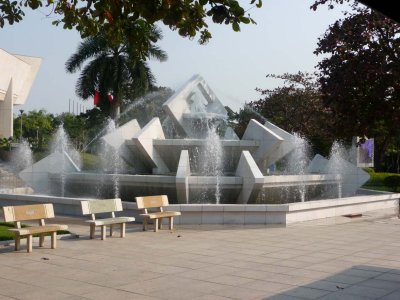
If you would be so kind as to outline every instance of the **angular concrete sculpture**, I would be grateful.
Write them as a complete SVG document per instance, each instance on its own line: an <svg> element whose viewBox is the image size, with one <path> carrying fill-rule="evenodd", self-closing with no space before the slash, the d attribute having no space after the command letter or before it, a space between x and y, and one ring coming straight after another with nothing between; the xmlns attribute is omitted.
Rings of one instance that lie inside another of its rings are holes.
<svg viewBox="0 0 400 300"><path fill-rule="evenodd" d="M168 168L153 145L153 140L165 139L164 133L159 118L153 118L147 125L134 135L133 139L135 143L142 155L152 167L154 174L167 173L169 172Z"/></svg>
<svg viewBox="0 0 400 300"><path fill-rule="evenodd" d="M165 103L163 105L164 109L175 124L177 129L182 136L189 138L204 138L208 126L207 122L210 121L223 120L227 119L227 112L226 110L215 94L201 76L195 75ZM233 139L237 139L236 134L232 131L227 132Z"/></svg>
<svg viewBox="0 0 400 300"><path fill-rule="evenodd" d="M177 197L178 203L188 204L189 202L189 181L190 171L189 152L186 150L182 150L176 174L176 183Z"/></svg>
<svg viewBox="0 0 400 300"><path fill-rule="evenodd" d="M243 178L243 186L237 200L237 204L245 204L249 202L253 202L257 197L259 193L262 188L264 181L264 177L251 155L248 151L243 151L241 156L239 162L235 175Z"/></svg>
<svg viewBox="0 0 400 300"><path fill-rule="evenodd" d="M341 194L345 196L354 195L359 187L368 179L368 174L344 160L327 160L321 156L316 156L309 166L307 172L296 172L271 171L270 165L289 162L288 155L297 153L298 138L269 122L262 124L254 120L250 121L241 140L237 136L227 122L227 112L215 94L202 78L196 75L163 104L165 115L151 119L142 129L135 119L103 137L104 142L118 151L119 155L133 167L128 174L100 174L105 183L120 182L119 196L124 200L131 200L136 196L166 194L172 203L186 204L221 203L257 203L264 196L276 204L276 196L283 190L285 194L289 194L288 201L307 201L312 198L306 198L307 190L322 190L335 189L335 197ZM37 174L31 170L21 172L21 177L37 190L52 190L42 187L53 171L59 169L51 167L54 160L60 159L59 154L53 155L33 166ZM79 182L74 190L75 194L81 190L83 185L98 186L99 174L81 173L72 165L69 169L68 178L74 179L69 184ZM325 185L324 189L312 189L312 186ZM342 170L335 170L336 163L342 166ZM265 193L260 196L261 189L265 189ZM169 120L162 125L160 120Z"/></svg>
<svg viewBox="0 0 400 300"><path fill-rule="evenodd" d="M133 119L122 126L116 129L115 131L104 136L102 138L108 145L118 151L119 154L128 164L135 165L135 161L134 154L129 149L126 144L126 141L132 139L133 136L141 130L140 126L136 119Z"/></svg>
<svg viewBox="0 0 400 300"><path fill-rule="evenodd" d="M270 159L270 154L274 153L278 150L280 145L284 140L279 136L267 128L257 121L252 118L249 123L243 136L243 140L256 140L260 141L260 145L257 150L253 154L254 158L261 167L262 162L266 160L268 166L274 163L274 159Z"/></svg>

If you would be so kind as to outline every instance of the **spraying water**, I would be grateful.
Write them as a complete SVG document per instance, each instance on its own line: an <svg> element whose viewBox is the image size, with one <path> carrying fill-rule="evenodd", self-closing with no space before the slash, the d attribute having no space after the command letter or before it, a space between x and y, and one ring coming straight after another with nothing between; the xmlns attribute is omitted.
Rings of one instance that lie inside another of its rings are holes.
<svg viewBox="0 0 400 300"><path fill-rule="evenodd" d="M144 96L134 100L134 101L124 108L124 111L119 115L118 119L114 121L115 127L119 127L117 125L121 119L125 118L127 114L137 107L145 105L145 104L151 100L153 100L160 97L166 97L170 91L166 90L160 90L158 91L150 92ZM92 140L83 147L82 152L86 151L87 150L89 146L99 139L99 138L108 133L109 127L109 121L106 126L97 134L95 136Z"/></svg>
<svg viewBox="0 0 400 300"><path fill-rule="evenodd" d="M343 169L343 160L345 160L349 161L350 159L351 153L351 149L346 149L346 147L341 143L337 141L334 141L331 148L329 156L329 159L331 163L328 165L328 173L331 174L341 174Z"/></svg>
<svg viewBox="0 0 400 300"><path fill-rule="evenodd" d="M304 175L308 166L310 162L310 146L306 139L301 137L298 133L294 133L293 136L294 137L292 141L295 146L294 150L292 152L289 156L288 161L288 172L291 174ZM298 187L298 192L300 196L301 202L304 202L306 198L306 186L303 180Z"/></svg>
<svg viewBox="0 0 400 300"><path fill-rule="evenodd" d="M268 121L267 118L266 118L246 103L244 106L244 110L248 111L254 114L259 117L262 121L264 123Z"/></svg>
<svg viewBox="0 0 400 300"><path fill-rule="evenodd" d="M216 189L215 194L216 204L220 204L221 191L220 186L220 178L222 174L223 150L220 138L217 131L217 127L214 125L208 125L208 133L202 159L201 159L203 168L202 172L208 176L216 176Z"/></svg>
<svg viewBox="0 0 400 300"><path fill-rule="evenodd" d="M70 162L67 160L72 160L73 163L79 167L81 166L81 160L79 152L73 147L65 130L62 123L57 130L53 138L51 145L51 152L57 152L62 153L60 162L61 166L60 176L61 182L61 196L64 197L65 191L66 180L67 170L67 166Z"/></svg>
<svg viewBox="0 0 400 300"><path fill-rule="evenodd" d="M20 171L32 165L33 164L32 151L28 141L24 139L23 139L19 146L13 154L11 162L14 167L17 171Z"/></svg>
<svg viewBox="0 0 400 300"><path fill-rule="evenodd" d="M112 184L113 194L114 198L119 198L120 194L119 186L119 175L122 170L122 162L119 153L118 149L105 144L101 152L101 156L104 170L109 173L113 174L112 180ZM117 127L115 121L109 118L107 125L105 129L106 133L107 134L111 133L115 131Z"/></svg>

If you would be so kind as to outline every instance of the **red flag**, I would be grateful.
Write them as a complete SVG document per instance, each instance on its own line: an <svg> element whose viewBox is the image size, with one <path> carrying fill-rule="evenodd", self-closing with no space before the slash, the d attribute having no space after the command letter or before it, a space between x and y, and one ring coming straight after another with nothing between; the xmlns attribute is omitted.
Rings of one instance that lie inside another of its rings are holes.
<svg viewBox="0 0 400 300"><path fill-rule="evenodd" d="M96 107L99 101L99 97L100 97L99 91L95 90L94 95L94 104Z"/></svg>
<svg viewBox="0 0 400 300"><path fill-rule="evenodd" d="M113 95L112 97L111 93L108 93L108 99L111 104L113 100Z"/></svg>

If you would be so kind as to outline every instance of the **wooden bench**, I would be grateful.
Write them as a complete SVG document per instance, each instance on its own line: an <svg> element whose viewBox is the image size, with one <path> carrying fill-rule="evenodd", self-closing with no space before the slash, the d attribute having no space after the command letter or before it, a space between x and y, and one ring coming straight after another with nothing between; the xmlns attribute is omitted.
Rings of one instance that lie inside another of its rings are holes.
<svg viewBox="0 0 400 300"><path fill-rule="evenodd" d="M120 224L120 236L121 238L125 237L125 223L135 221L135 217L115 217L115 212L123 210L122 205L121 199L118 198L114 199L105 199L99 200L81 201L82 212L84 216L85 215L91 214L92 220L85 221L90 223L90 237L92 240L95 236L95 227L100 225L101 229L101 239L104 240L106 239L106 225L110 225L110 236L114 235L113 234L113 224ZM111 218L96 219L95 214L100 214L102 213L111 213Z"/></svg>
<svg viewBox="0 0 400 300"><path fill-rule="evenodd" d="M172 230L173 228L173 217L182 215L180 212L172 211L164 211L162 208L169 205L168 198L166 195L159 195L157 196L148 196L136 197L136 201L138 209L143 209L144 213L139 215L143 216L143 230L146 231L147 227L148 220L152 219L155 223L154 231L156 232L162 228L162 218L169 218L169 229ZM148 212L148 209L158 209L158 211L154 211Z"/></svg>
<svg viewBox="0 0 400 300"><path fill-rule="evenodd" d="M27 253L32 252L32 239L33 234L39 234L39 247L43 247L45 234L51 233L51 248L56 249L56 234L58 230L67 230L69 226L65 225L53 224L45 225L45 219L56 217L54 214L53 204L36 204L34 205L9 206L3 207L3 209L5 222L15 222L16 228L8 229L15 233L15 249L17 252L20 248L20 239L26 237L27 239ZM39 220L39 226L35 226L22 228L20 221L30 221L33 220Z"/></svg>

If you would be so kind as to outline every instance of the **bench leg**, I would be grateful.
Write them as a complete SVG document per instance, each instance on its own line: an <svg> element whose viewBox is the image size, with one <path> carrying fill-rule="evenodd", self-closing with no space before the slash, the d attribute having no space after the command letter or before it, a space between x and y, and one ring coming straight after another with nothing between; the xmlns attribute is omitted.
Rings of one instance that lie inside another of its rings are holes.
<svg viewBox="0 0 400 300"><path fill-rule="evenodd" d="M90 239L94 239L95 237L95 224L90 224Z"/></svg>
<svg viewBox="0 0 400 300"><path fill-rule="evenodd" d="M110 237L114 236L113 235L113 224L110 224Z"/></svg>
<svg viewBox="0 0 400 300"><path fill-rule="evenodd" d="M33 241L32 235L28 235L27 238L27 252L30 253L32 252L32 239Z"/></svg>
<svg viewBox="0 0 400 300"><path fill-rule="evenodd" d="M15 242L15 251L19 251L20 247L20 239L21 239L19 235L17 234L16 233Z"/></svg>
<svg viewBox="0 0 400 300"><path fill-rule="evenodd" d="M143 220L143 231L146 231L147 227L148 218L146 217L144 217Z"/></svg>
<svg viewBox="0 0 400 300"><path fill-rule="evenodd" d="M52 232L51 235L51 247L52 249L56 249L57 243L56 244L57 238L57 232Z"/></svg>
<svg viewBox="0 0 400 300"><path fill-rule="evenodd" d="M44 235L40 235L39 238L39 247L43 247L44 243L44 237L45 239Z"/></svg>
<svg viewBox="0 0 400 300"><path fill-rule="evenodd" d="M123 238L125 237L125 223L121 223L120 226L120 237Z"/></svg>
<svg viewBox="0 0 400 300"><path fill-rule="evenodd" d="M105 225L101 225L101 239L104 240L106 239L106 227Z"/></svg>
<svg viewBox="0 0 400 300"><path fill-rule="evenodd" d="M169 217L169 230L173 230L173 217Z"/></svg>
<svg viewBox="0 0 400 300"><path fill-rule="evenodd" d="M154 226L155 224L154 228L154 232L157 232L158 230L158 228L159 224L158 226L159 219L155 218L157 219L154 219Z"/></svg>
<svg viewBox="0 0 400 300"><path fill-rule="evenodd" d="M163 218L160 218L159 221L159 227L157 228L162 229L162 224Z"/></svg>

